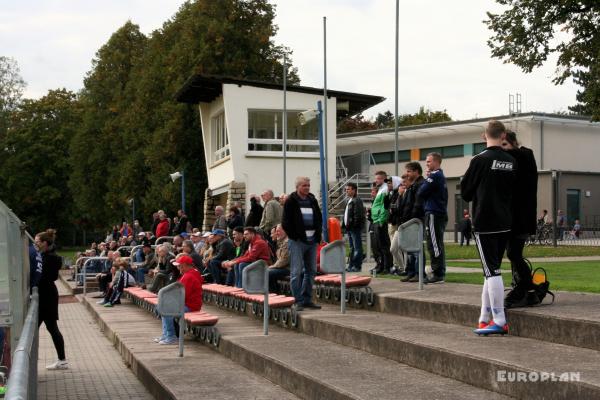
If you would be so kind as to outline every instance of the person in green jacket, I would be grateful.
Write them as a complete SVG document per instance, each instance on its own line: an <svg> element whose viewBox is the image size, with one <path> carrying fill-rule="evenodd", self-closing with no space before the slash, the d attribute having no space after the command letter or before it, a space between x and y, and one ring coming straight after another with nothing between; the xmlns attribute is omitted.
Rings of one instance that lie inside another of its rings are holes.
<svg viewBox="0 0 600 400"><path fill-rule="evenodd" d="M380 255L376 260L376 267L370 271L380 274L385 274L389 273L392 266L392 256L390 252L390 241L387 224L389 216L387 200L389 201L387 181L387 173L383 171L377 171L375 174L375 184L378 190L372 205L371 212L372 226L374 239L376 243L375 246L379 249Z"/></svg>

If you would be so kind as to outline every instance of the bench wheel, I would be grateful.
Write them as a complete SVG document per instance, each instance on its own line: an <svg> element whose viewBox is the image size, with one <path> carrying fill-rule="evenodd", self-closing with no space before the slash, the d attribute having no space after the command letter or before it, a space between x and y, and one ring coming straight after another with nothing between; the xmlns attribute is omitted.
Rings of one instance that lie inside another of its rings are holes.
<svg viewBox="0 0 600 400"><path fill-rule="evenodd" d="M220 342L220 333L217 331L215 331L213 335L213 340L212 345L213 343L214 347L218 347Z"/></svg>
<svg viewBox="0 0 600 400"><path fill-rule="evenodd" d="M295 328L298 326L298 313L296 309L292 307L291 312L291 326Z"/></svg>
<svg viewBox="0 0 600 400"><path fill-rule="evenodd" d="M367 287L366 290L366 299L367 303L369 306L373 306L375 304L374 293L372 289L373 288Z"/></svg>
<svg viewBox="0 0 600 400"><path fill-rule="evenodd" d="M240 307L240 300L237 298L235 298L234 301L234 309L235 311L239 311Z"/></svg>
<svg viewBox="0 0 600 400"><path fill-rule="evenodd" d="M324 295L325 299L329 300L331 297L331 287L327 286L325 286L324 291Z"/></svg>
<svg viewBox="0 0 600 400"><path fill-rule="evenodd" d="M200 328L200 330L199 337L201 341L204 341L206 338L206 329L204 328Z"/></svg>
<svg viewBox="0 0 600 400"><path fill-rule="evenodd" d="M272 313L272 317L275 322L279 321L280 317L280 310L278 309L273 309Z"/></svg>
<svg viewBox="0 0 600 400"><path fill-rule="evenodd" d="M285 327L286 325L287 327L287 323L289 319L289 310L287 309L281 311L281 321Z"/></svg>
<svg viewBox="0 0 600 400"><path fill-rule="evenodd" d="M362 302L362 298L363 292L360 290L356 290L354 294L354 300L355 304L360 305Z"/></svg>
<svg viewBox="0 0 600 400"><path fill-rule="evenodd" d="M243 313L247 312L246 311L246 301L244 300L240 300L240 311Z"/></svg>
<svg viewBox="0 0 600 400"><path fill-rule="evenodd" d="M257 315L258 311L258 304L256 303L252 303L252 313L253 315Z"/></svg>
<svg viewBox="0 0 600 400"><path fill-rule="evenodd" d="M206 342L210 344L213 340L213 329L208 327L206 337Z"/></svg>

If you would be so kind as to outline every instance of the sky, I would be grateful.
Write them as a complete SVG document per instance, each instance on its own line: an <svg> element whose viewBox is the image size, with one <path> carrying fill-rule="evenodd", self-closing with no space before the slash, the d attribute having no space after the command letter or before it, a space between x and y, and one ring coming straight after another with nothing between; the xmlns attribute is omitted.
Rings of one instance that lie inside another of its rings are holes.
<svg viewBox="0 0 600 400"><path fill-rule="evenodd" d="M490 35L485 24L486 12L502 10L493 0L400 0L399 35L399 113L415 113L421 105L432 110L446 110L454 120L488 117L507 114L509 94L521 93L522 99L521 111L560 112L575 104L576 86L570 82L557 87L551 82L556 64L552 58L542 67L527 75L517 67L492 58L486 42ZM50 90L64 87L73 91L81 89L95 53L109 39L110 35L128 20L140 25L142 32L149 34L173 16L183 2L179 0L22 0L18 1L0 0L0 55L14 58L27 85L25 98L38 98ZM274 43L289 47L293 52L293 64L298 68L302 86L324 87L323 17L327 17L327 85L329 89L383 96L387 100L363 113L369 118L387 110L394 111L395 20L395 0L270 0L276 7L275 23L279 28Z"/></svg>

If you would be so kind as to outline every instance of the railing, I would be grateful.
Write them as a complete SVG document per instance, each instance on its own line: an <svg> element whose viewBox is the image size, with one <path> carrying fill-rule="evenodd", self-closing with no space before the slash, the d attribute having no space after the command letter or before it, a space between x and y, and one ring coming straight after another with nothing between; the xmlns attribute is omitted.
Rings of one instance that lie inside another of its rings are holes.
<svg viewBox="0 0 600 400"><path fill-rule="evenodd" d="M7 384L7 391L5 399L12 400L35 400L37 397L37 373L38 351L39 340L38 331L38 319L39 301L38 288L33 288L28 312L19 341L13 355L13 362L10 377Z"/></svg>
<svg viewBox="0 0 600 400"><path fill-rule="evenodd" d="M334 210L339 206L344 203L346 198L345 194L344 189L348 183L352 182L356 183L359 188L361 183L365 183L369 182L369 175L367 174L357 173L346 179L339 182L329 190L329 199L328 203L330 212Z"/></svg>

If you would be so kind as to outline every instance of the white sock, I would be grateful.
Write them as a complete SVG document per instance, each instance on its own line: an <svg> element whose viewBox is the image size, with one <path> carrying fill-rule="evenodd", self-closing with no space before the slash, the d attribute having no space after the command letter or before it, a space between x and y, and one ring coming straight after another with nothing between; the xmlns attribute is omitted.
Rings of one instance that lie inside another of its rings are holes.
<svg viewBox="0 0 600 400"><path fill-rule="evenodd" d="M501 276L494 276L487 279L489 297L491 305L493 318L496 325L500 326L504 326L506 323L504 308L504 290L503 281Z"/></svg>
<svg viewBox="0 0 600 400"><path fill-rule="evenodd" d="M481 297L482 301L480 319L479 317L479 322L483 322L488 323L490 320L490 311L491 313L490 298L488 292L488 280L484 278L484 283Z"/></svg>

